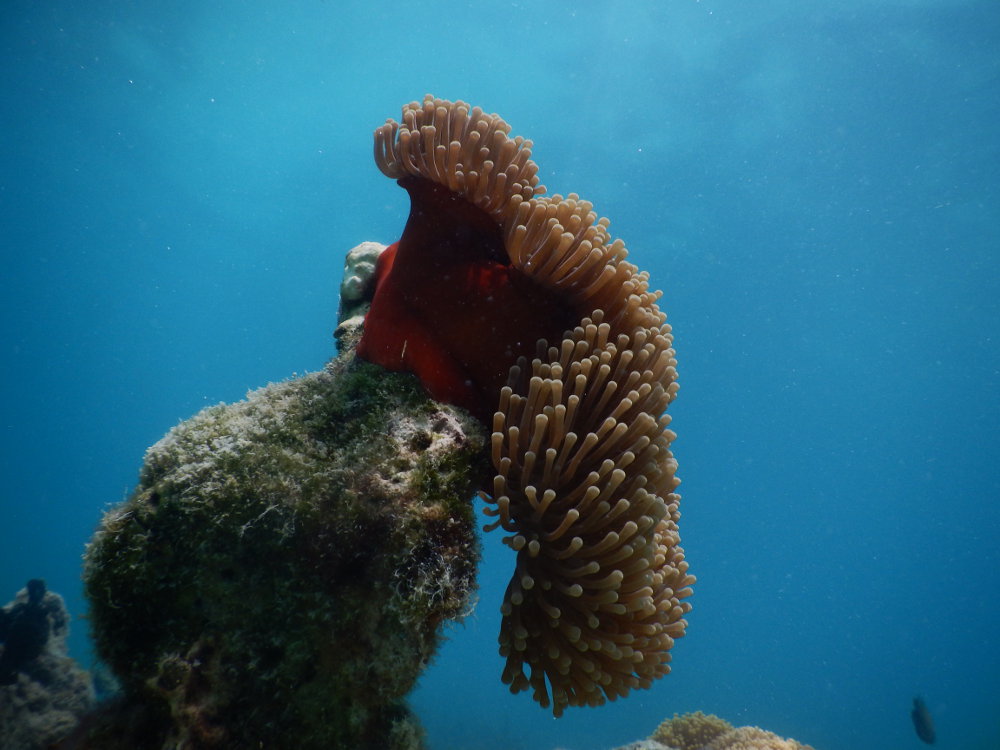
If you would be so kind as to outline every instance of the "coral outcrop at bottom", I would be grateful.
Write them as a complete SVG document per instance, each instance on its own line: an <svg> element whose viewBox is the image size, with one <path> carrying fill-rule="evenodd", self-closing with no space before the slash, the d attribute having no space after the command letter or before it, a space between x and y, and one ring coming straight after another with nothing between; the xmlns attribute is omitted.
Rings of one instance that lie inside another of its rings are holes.
<svg viewBox="0 0 1000 750"><path fill-rule="evenodd" d="M663 722L650 738L616 748L616 750L813 750L812 747L753 726L735 727L717 716L698 711L674 717Z"/></svg>

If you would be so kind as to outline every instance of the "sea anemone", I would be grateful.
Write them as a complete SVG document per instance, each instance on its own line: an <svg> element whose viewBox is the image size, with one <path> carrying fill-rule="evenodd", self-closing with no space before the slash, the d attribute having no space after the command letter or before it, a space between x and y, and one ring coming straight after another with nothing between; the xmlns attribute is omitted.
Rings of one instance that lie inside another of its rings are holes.
<svg viewBox="0 0 1000 750"><path fill-rule="evenodd" d="M514 693L532 687L536 701L560 715L566 706L597 705L640 687L669 672L670 647L684 632L692 577L679 544L677 479L665 409L677 393L673 338L645 274L628 261L624 244L607 233L608 222L576 194L543 196L527 139L509 136L510 128L501 118L465 104L428 97L404 106L400 123L390 120L375 131L375 162L410 193L412 207L401 239L378 258L374 296L357 354L389 369L414 371L432 397L464 407L492 425L493 483L485 497L491 525L509 532L504 541L518 556L502 608L500 651L507 661L502 677Z"/></svg>

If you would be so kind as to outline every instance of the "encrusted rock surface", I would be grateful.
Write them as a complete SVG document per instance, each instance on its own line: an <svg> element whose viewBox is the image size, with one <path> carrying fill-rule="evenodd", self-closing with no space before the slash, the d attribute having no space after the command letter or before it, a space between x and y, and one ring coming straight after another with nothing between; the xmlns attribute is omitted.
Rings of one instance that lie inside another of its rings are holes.
<svg viewBox="0 0 1000 750"><path fill-rule="evenodd" d="M84 747L107 749L270 747L407 749L421 747L421 730L403 700L439 644L441 622L462 617L471 608L478 555L471 496L484 471L484 429L461 411L429 401L412 376L389 373L354 358L350 340L342 341L343 352L325 370L254 391L241 403L211 407L177 426L147 452L138 487L129 499L106 514L85 556L85 580L97 650L121 682L125 696L96 722Z"/></svg>
<svg viewBox="0 0 1000 750"><path fill-rule="evenodd" d="M90 678L68 655L66 640L69 632L69 615L61 596L48 590L37 605L47 628L47 635L40 652L18 662L17 666L0 687L0 746L6 750L45 750L72 731L80 718L94 705L94 695ZM13 643L7 639L9 621L28 605L28 591L24 588L0 613L5 625L1 648L13 648Z"/></svg>

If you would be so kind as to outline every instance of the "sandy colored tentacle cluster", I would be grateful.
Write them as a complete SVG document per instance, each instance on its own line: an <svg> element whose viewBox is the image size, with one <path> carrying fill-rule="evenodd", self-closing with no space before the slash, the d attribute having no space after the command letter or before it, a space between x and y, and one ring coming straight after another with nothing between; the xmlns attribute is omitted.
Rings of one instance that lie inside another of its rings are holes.
<svg viewBox="0 0 1000 750"><path fill-rule="evenodd" d="M514 384L528 381L525 396L505 387L493 422L492 461L498 472L492 489L497 525L512 533L504 542L518 552L517 568L506 593L500 637L501 653L508 659L503 678L515 691L532 687L539 703L548 704L547 680L556 714L568 705L600 705L669 672L669 649L684 632L685 597L690 579L679 543L675 464L669 449L668 416L661 415L672 395L672 386L663 385L673 364L667 333L643 328L615 336L599 310L562 340L529 365L524 361L511 373Z"/></svg>
<svg viewBox="0 0 1000 750"><path fill-rule="evenodd" d="M382 172L393 179L400 179L408 174L424 177L447 187L497 218L506 213L514 195L524 200L546 191L538 184L537 167L530 159L532 142L521 137L509 138L510 126L496 115L487 114L460 101L454 103L427 96L422 103L413 102L403 107L401 124L391 119L375 131L375 161Z"/></svg>
<svg viewBox="0 0 1000 750"><path fill-rule="evenodd" d="M545 188L539 184L537 165L530 159L532 142L519 136L509 138L510 126L499 117L460 101L452 102L427 96L422 103L412 102L404 106L400 123L390 119L373 133L375 162L384 174L396 180L413 174L449 188L492 216L503 229L506 249L513 266L543 285L549 286L584 307L604 310L607 322L619 321L619 328L660 326L666 318L655 304L661 293L648 289L648 275L626 260L627 252L622 240L612 240L607 231L609 220L597 216L591 203L575 194L544 196Z"/></svg>
<svg viewBox="0 0 1000 750"><path fill-rule="evenodd" d="M503 604L500 649L508 661L502 677L515 693L532 687L535 699L559 716L567 706L602 704L669 672L669 649L684 632L691 582L677 530L679 496L666 409L677 391L672 333L656 303L661 293L649 289L648 275L629 263L623 242L610 238L607 219L598 218L591 204L574 194L543 196L527 139L509 137L510 128L498 116L431 96L403 107L402 124L390 120L375 132L375 158L382 172L396 179L413 174L446 186L493 217L501 228L511 266L582 310L583 320L558 343L539 341L535 359L514 361L493 420L492 459L496 475L486 511L509 535L504 542L518 553L516 567Z"/></svg>

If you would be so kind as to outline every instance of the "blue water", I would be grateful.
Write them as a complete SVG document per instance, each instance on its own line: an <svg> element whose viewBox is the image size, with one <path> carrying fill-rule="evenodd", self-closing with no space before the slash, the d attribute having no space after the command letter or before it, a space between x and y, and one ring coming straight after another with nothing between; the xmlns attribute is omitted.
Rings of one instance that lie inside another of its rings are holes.
<svg viewBox="0 0 1000 750"><path fill-rule="evenodd" d="M797 738L822 750L919 748L908 714L912 695L923 694L934 716L941 750L1000 747L1000 128L1000 5L994 0L651 0L629 3L218 1L141 2L6 0L0 20L0 357L0 600L6 601L31 577L44 577L81 618L80 554L104 507L127 496L147 445L207 404L237 400L250 388L320 367L331 354L342 254L361 240L393 241L406 221L407 198L372 165L371 129L425 92L480 104L535 141L543 182L554 192L576 192L593 202L652 278L676 332L682 389L673 410L684 496L681 533L697 584L687 635L674 649L674 672L652 688L601 709L574 709L559 721L499 683L498 606L513 560L494 534L487 538L478 611L456 629L413 697L435 750L602 750L648 734L665 715L699 709ZM76 621L73 655L90 661L85 621Z"/></svg>

